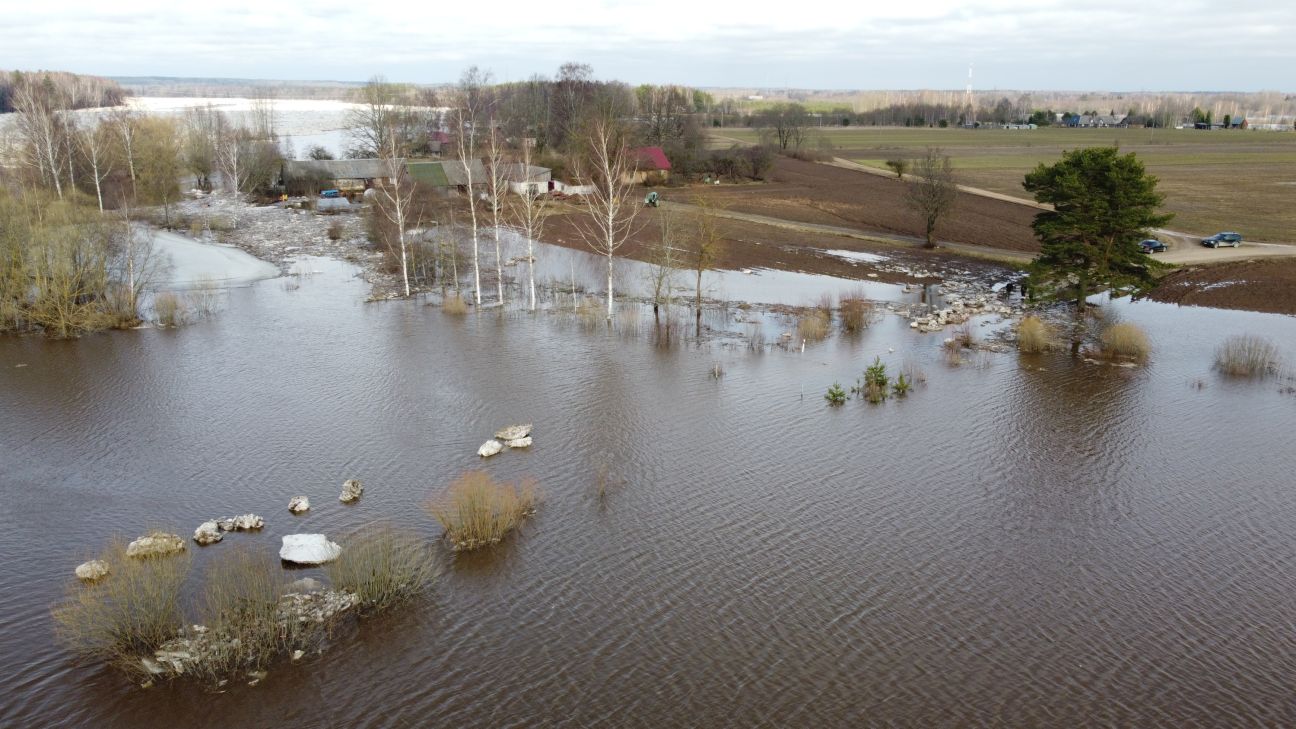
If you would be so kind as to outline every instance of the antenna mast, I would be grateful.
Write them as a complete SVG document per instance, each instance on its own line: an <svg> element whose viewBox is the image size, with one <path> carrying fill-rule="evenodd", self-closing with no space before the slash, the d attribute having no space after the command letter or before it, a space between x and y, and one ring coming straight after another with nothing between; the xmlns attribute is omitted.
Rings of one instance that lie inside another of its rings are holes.
<svg viewBox="0 0 1296 729"><path fill-rule="evenodd" d="M976 122L975 113L975 109L973 97L973 65L970 61L969 66L966 90L966 104L968 109L967 126L975 126Z"/></svg>

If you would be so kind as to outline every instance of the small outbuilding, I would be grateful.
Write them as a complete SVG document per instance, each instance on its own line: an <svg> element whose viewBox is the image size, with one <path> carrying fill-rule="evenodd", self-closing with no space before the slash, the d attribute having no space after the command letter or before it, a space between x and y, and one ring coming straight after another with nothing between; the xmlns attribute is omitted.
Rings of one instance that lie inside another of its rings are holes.
<svg viewBox="0 0 1296 729"><path fill-rule="evenodd" d="M378 183L390 182L391 165L380 159L351 159L346 160L285 160L281 168L280 182L286 192L291 195L316 194L325 189L335 189L345 192L363 192ZM397 160L397 169L404 167L404 160Z"/></svg>

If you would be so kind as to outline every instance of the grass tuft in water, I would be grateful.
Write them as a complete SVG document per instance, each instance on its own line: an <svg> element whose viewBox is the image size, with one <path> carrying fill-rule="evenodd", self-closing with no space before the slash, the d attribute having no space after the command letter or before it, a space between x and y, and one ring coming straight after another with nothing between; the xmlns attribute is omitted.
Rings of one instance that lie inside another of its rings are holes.
<svg viewBox="0 0 1296 729"><path fill-rule="evenodd" d="M445 538L455 551L468 551L497 544L536 512L539 501L539 494L533 481L525 480L517 486L498 482L484 472L472 471L462 475L447 488L445 492L428 503L427 510L443 526Z"/></svg>
<svg viewBox="0 0 1296 729"><path fill-rule="evenodd" d="M1278 349L1270 340L1254 335L1232 335L1217 348L1215 355L1215 368L1228 375L1238 377L1260 377L1276 374L1281 367L1281 357Z"/></svg>

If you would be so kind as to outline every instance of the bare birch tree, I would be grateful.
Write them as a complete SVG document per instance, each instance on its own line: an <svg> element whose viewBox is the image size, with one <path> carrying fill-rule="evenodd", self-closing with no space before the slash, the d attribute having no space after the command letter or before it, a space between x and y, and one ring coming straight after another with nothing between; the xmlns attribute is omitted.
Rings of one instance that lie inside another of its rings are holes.
<svg viewBox="0 0 1296 729"><path fill-rule="evenodd" d="M485 160L485 181L489 207L491 215L496 266L498 302L504 305L504 281L501 242L502 227L501 216L505 196L508 191L508 168L503 143L493 118L488 121L489 128L486 133Z"/></svg>
<svg viewBox="0 0 1296 729"><path fill-rule="evenodd" d="M107 122L116 132L122 140L122 152L126 162L132 186L137 178L135 149L138 129L137 124L137 117L127 107L119 107L111 112L108 117Z"/></svg>
<svg viewBox="0 0 1296 729"><path fill-rule="evenodd" d="M104 200L102 188L102 183L112 171L113 161L109 152L112 146L110 138L112 132L105 124L101 123L96 126L77 135L78 145L82 153L89 162L99 210L102 214L104 210Z"/></svg>
<svg viewBox="0 0 1296 729"><path fill-rule="evenodd" d="M611 323L614 313L613 273L615 255L636 231L636 220L640 207L634 197L634 177L637 170L636 160L626 145L624 132L613 119L602 118L591 121L586 140L588 161L591 171L589 180L591 191L586 197L588 216L586 220L577 222L576 227L585 242L597 253L606 258L607 310L607 321Z"/></svg>
<svg viewBox="0 0 1296 729"><path fill-rule="evenodd" d="M458 85L450 114L450 120L454 133L459 167L462 171L469 204L471 237L473 258L474 300L479 307L482 303L479 240L478 201L472 187L482 181L477 178L474 161L478 161L479 144L478 132L486 101L486 85L489 81L489 74L473 66L464 72Z"/></svg>
<svg viewBox="0 0 1296 729"><path fill-rule="evenodd" d="M535 284L535 258L534 241L541 237L546 219L550 212L550 198L547 190L541 189L541 183L530 181L530 173L535 145L529 140L524 140L520 157L524 180L520 195L515 198L510 198L512 218L516 226L526 239L528 267L528 287L529 309L534 312L537 306Z"/></svg>
<svg viewBox="0 0 1296 729"><path fill-rule="evenodd" d="M395 135L389 132L386 136L387 146L380 150L380 159L387 177L383 184L376 186L378 201L377 209L396 227L404 294L407 298L411 293L409 274L409 259L406 230L407 225L416 218L414 207L415 184L406 177L405 160L400 154Z"/></svg>
<svg viewBox="0 0 1296 729"><path fill-rule="evenodd" d="M62 126L52 85L29 83L19 84L13 91L13 106L18 115L18 130L29 150L30 159L35 166L39 177L47 184L52 184L59 199L63 199L62 174L64 160L62 152Z"/></svg>

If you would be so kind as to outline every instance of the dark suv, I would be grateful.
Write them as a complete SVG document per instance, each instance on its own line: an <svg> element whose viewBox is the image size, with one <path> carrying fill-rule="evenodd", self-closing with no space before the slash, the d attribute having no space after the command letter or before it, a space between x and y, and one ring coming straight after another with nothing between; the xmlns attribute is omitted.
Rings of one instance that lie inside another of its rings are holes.
<svg viewBox="0 0 1296 729"><path fill-rule="evenodd" d="M1222 232L1201 240L1202 245L1214 248L1230 246L1237 248L1242 241L1242 237L1239 233L1233 232Z"/></svg>

